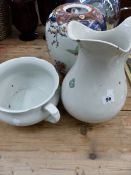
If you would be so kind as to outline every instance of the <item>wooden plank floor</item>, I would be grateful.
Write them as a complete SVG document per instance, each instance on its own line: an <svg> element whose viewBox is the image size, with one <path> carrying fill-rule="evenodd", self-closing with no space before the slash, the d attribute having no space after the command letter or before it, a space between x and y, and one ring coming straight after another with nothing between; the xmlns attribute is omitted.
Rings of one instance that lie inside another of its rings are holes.
<svg viewBox="0 0 131 175"><path fill-rule="evenodd" d="M44 122L42 122L36 125L28 127L19 127L11 126L5 123L0 122L0 175L131 175L131 89L129 86L127 101L121 112L113 119L108 122L96 125L91 125L83 123L69 116L60 103L59 106L61 113L61 120L55 125ZM17 32L14 32L10 38L0 42L0 62L20 56L34 56L51 61L50 60L46 44L42 39L42 32L43 28L39 28L39 38L32 42L22 42L17 37Z"/></svg>

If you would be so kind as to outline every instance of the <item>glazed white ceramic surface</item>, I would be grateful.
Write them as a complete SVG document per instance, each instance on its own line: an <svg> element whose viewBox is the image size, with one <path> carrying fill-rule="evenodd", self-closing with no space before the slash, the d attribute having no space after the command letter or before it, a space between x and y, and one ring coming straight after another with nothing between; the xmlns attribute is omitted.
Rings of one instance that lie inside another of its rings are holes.
<svg viewBox="0 0 131 175"><path fill-rule="evenodd" d="M0 91L0 120L8 123L14 125L21 126L25 126L34 124L44 120L48 121L52 123L56 123L60 118L60 114L56 106L58 102L59 96L58 88L59 84L59 77L53 65L47 61L43 60L33 57L23 57L19 58L15 58L0 64L0 84L1 82Z"/></svg>
<svg viewBox="0 0 131 175"><path fill-rule="evenodd" d="M68 33L69 37L73 40L78 41L80 47L79 52L78 58L75 64L66 76L63 83L62 88L62 99L64 106L69 113L76 118L82 121L92 123L103 122L108 120L115 116L120 111L124 104L126 99L127 91L127 87L126 78L124 70L124 66L127 56L131 49L131 16L122 23L117 27L113 29L106 31L95 31L91 29L86 27L80 23L75 21L70 22L68 26Z"/></svg>

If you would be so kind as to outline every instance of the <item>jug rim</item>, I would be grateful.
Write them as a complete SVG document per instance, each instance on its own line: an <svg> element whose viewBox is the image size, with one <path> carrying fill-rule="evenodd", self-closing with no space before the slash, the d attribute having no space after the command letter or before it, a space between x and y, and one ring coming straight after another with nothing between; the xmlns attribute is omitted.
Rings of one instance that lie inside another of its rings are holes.
<svg viewBox="0 0 131 175"><path fill-rule="evenodd" d="M79 42L83 41L88 42L94 42L106 44L111 46L121 51L126 53L130 51L131 47L131 41L129 41L130 37L128 37L128 33L125 37L129 40L125 42L128 42L125 47L121 45L123 44L122 40L117 44L115 40L111 42L112 41L106 41L104 38L106 34L107 34L108 38L110 38L111 32L113 37L117 35L119 29L121 33L121 28L126 25L127 24L125 24L128 19L131 20L131 17L129 17L123 21L123 24L121 24L118 26L112 29L104 31L97 31L90 28L79 22L74 20L69 22L67 27L67 31L69 38L75 41ZM82 33L84 33L87 32L88 36L86 39L86 36ZM98 39L93 38L97 33L97 35ZM117 36L118 40L121 35L122 34L119 35ZM91 39L90 37L92 33L92 37ZM75 27L76 33L74 30ZM91 33L89 33L90 31ZM104 37L103 36L104 34ZM102 39L99 39L100 38Z"/></svg>

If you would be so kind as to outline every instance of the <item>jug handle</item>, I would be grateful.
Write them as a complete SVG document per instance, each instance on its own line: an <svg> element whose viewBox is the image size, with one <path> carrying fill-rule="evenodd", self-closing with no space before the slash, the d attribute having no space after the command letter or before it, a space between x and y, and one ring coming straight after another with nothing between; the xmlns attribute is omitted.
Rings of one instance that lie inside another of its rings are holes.
<svg viewBox="0 0 131 175"><path fill-rule="evenodd" d="M49 114L49 116L44 120L49 122L52 123L57 123L58 122L60 118L60 114L59 111L56 106L51 103L47 104L47 105L42 107L42 110L48 112Z"/></svg>

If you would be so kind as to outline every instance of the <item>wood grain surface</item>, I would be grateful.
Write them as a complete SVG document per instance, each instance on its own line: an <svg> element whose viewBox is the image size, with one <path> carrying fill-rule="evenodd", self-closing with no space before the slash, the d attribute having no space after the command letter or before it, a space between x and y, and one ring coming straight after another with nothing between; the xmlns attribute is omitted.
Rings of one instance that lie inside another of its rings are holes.
<svg viewBox="0 0 131 175"><path fill-rule="evenodd" d="M128 95L125 106L115 118L105 123L94 125L86 124L79 121L70 116L64 109L61 103L59 103L59 107L61 114L61 120L56 124L50 124L46 122L42 122L36 125L27 127L16 127L0 122L0 175L131 175L131 89L128 85ZM18 32L13 29L12 36L0 43L0 62L2 62L15 57L26 56L34 56L51 61L47 49L46 42L42 38L43 32L44 30L42 26L38 28L39 36L37 40L30 42L23 42L18 39Z"/></svg>

